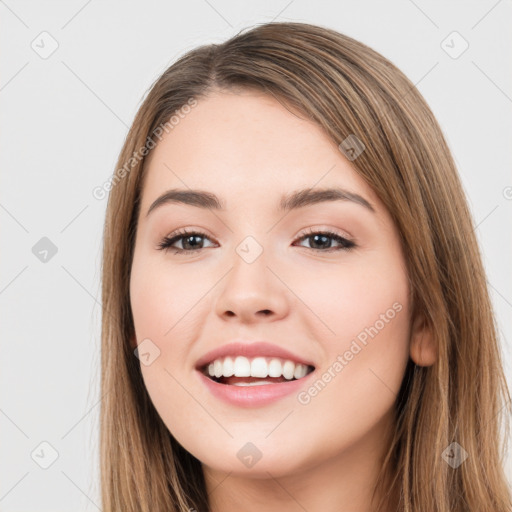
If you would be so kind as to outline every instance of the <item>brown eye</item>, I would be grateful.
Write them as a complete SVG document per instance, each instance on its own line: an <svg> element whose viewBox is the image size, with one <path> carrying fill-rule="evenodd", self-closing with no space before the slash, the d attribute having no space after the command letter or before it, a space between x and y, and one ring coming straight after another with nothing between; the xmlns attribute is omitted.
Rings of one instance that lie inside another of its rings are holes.
<svg viewBox="0 0 512 512"><path fill-rule="evenodd" d="M175 254L182 253L193 253L202 249L203 249L204 239L209 239L209 237L204 233L196 231L191 231L183 230L166 237L158 244L158 249L166 251L171 249L175 249ZM181 242L183 248L177 247L173 247L177 242Z"/></svg>
<svg viewBox="0 0 512 512"><path fill-rule="evenodd" d="M309 249L322 252L329 252L335 250L348 250L355 247L355 243L335 233L328 231L324 231L314 232L314 231L304 235L298 239L299 241L310 240L311 247L305 247ZM339 247L332 247L332 242L333 240L339 244Z"/></svg>
<svg viewBox="0 0 512 512"><path fill-rule="evenodd" d="M166 251L173 249L175 254L194 253L204 249L204 240L211 240L206 234L199 231L192 231L182 230L164 238L158 245L158 249ZM312 231L298 238L298 241L308 240L311 246L305 248L318 252L329 252L341 250L348 250L357 246L354 242L345 238L338 234L330 231ZM182 247L173 247L177 242L181 243ZM333 247L333 243L337 243L339 247Z"/></svg>

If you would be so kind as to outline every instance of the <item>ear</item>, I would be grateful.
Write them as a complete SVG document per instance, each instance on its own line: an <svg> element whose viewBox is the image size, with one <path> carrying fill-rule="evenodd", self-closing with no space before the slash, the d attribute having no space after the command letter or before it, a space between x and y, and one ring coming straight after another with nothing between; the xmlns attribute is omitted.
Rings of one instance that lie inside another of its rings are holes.
<svg viewBox="0 0 512 512"><path fill-rule="evenodd" d="M410 356L415 363L419 366L431 366L437 361L437 352L434 341L431 327L426 321L424 316L420 314L415 317L411 330L410 351Z"/></svg>
<svg viewBox="0 0 512 512"><path fill-rule="evenodd" d="M129 341L130 346L133 352L137 347L137 342L135 336L132 336Z"/></svg>

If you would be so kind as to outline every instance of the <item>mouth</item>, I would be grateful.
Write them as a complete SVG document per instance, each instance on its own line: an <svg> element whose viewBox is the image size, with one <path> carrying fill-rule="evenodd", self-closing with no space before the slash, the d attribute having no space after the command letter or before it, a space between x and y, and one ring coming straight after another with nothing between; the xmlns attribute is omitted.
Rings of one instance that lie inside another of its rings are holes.
<svg viewBox="0 0 512 512"><path fill-rule="evenodd" d="M232 386L257 386L284 383L302 379L315 370L314 366L301 363L290 360L277 357L262 357L260 356L252 358L243 356L232 357L228 356L215 359L199 368L199 371L209 379L217 383Z"/></svg>

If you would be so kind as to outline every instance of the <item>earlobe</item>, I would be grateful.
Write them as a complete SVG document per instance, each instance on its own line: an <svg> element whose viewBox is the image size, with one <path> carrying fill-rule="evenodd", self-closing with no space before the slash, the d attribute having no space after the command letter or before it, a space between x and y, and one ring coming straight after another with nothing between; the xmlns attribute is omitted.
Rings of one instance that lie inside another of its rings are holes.
<svg viewBox="0 0 512 512"><path fill-rule="evenodd" d="M419 366L431 366L437 361L437 353L431 327L425 320L423 316L420 315L416 317L413 323L411 331L410 350L410 358Z"/></svg>
<svg viewBox="0 0 512 512"><path fill-rule="evenodd" d="M135 336L134 336L132 337L131 337L129 342L130 344L131 349L134 350L137 348L137 344Z"/></svg>

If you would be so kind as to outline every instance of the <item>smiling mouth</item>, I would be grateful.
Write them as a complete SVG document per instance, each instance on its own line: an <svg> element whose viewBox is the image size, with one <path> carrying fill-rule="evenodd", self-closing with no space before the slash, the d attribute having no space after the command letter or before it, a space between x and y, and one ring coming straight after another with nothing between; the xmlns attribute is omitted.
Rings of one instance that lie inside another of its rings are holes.
<svg viewBox="0 0 512 512"><path fill-rule="evenodd" d="M205 376L217 383L226 385L243 386L253 386L275 384L299 380L310 374L314 370L313 366L292 362L294 361L273 357L265 357L247 358L243 356L227 357L218 359L204 366L201 371Z"/></svg>

